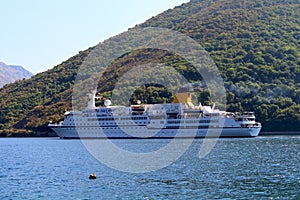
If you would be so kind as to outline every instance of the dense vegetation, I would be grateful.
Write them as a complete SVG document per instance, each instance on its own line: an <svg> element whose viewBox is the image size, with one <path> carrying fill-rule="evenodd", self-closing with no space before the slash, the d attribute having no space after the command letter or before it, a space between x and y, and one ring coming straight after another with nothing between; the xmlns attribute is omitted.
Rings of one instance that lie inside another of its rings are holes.
<svg viewBox="0 0 300 200"><path fill-rule="evenodd" d="M223 77L227 94L227 111L240 111L251 110L255 111L258 119L262 123L265 131L300 131L300 125L300 4L298 0L254 0L250 1L228 0L192 0L192 1L170 10L150 19L136 27L158 27L169 28L183 33L193 38L207 50L215 62ZM34 134L39 131L45 131L47 124L50 120L62 120L64 109L70 109L72 89L78 68L93 48L82 52L50 70L39 74L28 80L23 80L6 86L0 90L0 129L3 136L16 132ZM120 77L134 66L149 62L162 62L173 67L187 78L192 84L197 96L202 103L210 103L209 93L203 85L197 83L201 81L187 62L175 55L164 52L147 49L125 55L113 64L105 73L104 79L99 82L98 91L108 97L115 84ZM143 99L146 103L171 101L172 95L166 88L155 85L146 85L136 90L130 100Z"/></svg>

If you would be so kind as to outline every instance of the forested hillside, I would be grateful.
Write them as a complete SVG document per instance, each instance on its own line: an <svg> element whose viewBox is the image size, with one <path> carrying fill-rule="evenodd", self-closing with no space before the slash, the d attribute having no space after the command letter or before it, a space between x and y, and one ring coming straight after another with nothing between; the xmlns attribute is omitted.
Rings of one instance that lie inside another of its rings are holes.
<svg viewBox="0 0 300 200"><path fill-rule="evenodd" d="M192 0L191 2L167 11L150 19L136 27L160 27L172 29L188 35L204 47L209 53L215 62L224 80L227 93L227 111L255 111L258 119L263 125L263 131L300 131L300 2L296 0L250 0L246 1L238 0ZM72 87L79 67L93 47L82 52L50 70L39 74L28 80L23 80L6 86L0 90L0 128L3 136L13 133L21 133L34 134L38 131L45 131L48 120L61 120L65 109L70 109L71 103ZM115 82L126 70L135 65L150 62L159 62L163 60L180 72L191 82L196 81L190 67L181 59L166 52L145 50L138 52L133 52L113 64L105 74L105 78L99 84L98 91L105 95L109 96ZM151 85L140 88L131 99L144 99L147 103L171 101L172 96L166 89ZM202 103L211 103L208 91L204 88L195 87L196 93Z"/></svg>

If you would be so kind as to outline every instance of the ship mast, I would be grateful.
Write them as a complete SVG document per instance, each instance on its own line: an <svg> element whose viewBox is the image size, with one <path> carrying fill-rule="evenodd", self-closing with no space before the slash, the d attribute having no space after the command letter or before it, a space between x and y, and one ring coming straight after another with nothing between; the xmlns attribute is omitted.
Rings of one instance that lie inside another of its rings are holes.
<svg viewBox="0 0 300 200"><path fill-rule="evenodd" d="M96 97L97 90L92 90L91 93L88 94L89 98L89 102L88 103L87 109L94 109L96 108L95 103L95 99L99 99L103 97L102 96Z"/></svg>

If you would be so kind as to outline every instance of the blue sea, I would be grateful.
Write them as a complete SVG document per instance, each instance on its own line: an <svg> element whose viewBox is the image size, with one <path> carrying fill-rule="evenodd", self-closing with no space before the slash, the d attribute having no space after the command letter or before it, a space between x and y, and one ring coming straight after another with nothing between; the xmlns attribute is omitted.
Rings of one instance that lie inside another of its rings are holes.
<svg viewBox="0 0 300 200"><path fill-rule="evenodd" d="M265 137L261 136L256 138L241 138L219 139L210 153L204 159L199 159L199 151L204 139L195 139L190 147L177 161L166 167L153 172L141 173L130 173L118 171L103 164L91 155L80 140L64 140L57 138L0 138L0 199L300 199L300 136L271 136ZM114 144L120 147L130 146L130 150L139 152L147 146L153 148L160 148L170 142L170 140L159 139L133 140L113 140ZM98 179L92 180L88 179L90 173L96 173ZM115 155L110 155L113 160Z"/></svg>

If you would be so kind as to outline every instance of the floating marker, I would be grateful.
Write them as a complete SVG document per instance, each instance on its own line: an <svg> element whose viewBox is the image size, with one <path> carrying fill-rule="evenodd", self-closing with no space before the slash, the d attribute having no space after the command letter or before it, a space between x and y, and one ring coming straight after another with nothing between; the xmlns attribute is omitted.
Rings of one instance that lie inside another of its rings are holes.
<svg viewBox="0 0 300 200"><path fill-rule="evenodd" d="M95 173L91 173L93 174L90 174L89 179L96 179L97 177Z"/></svg>

